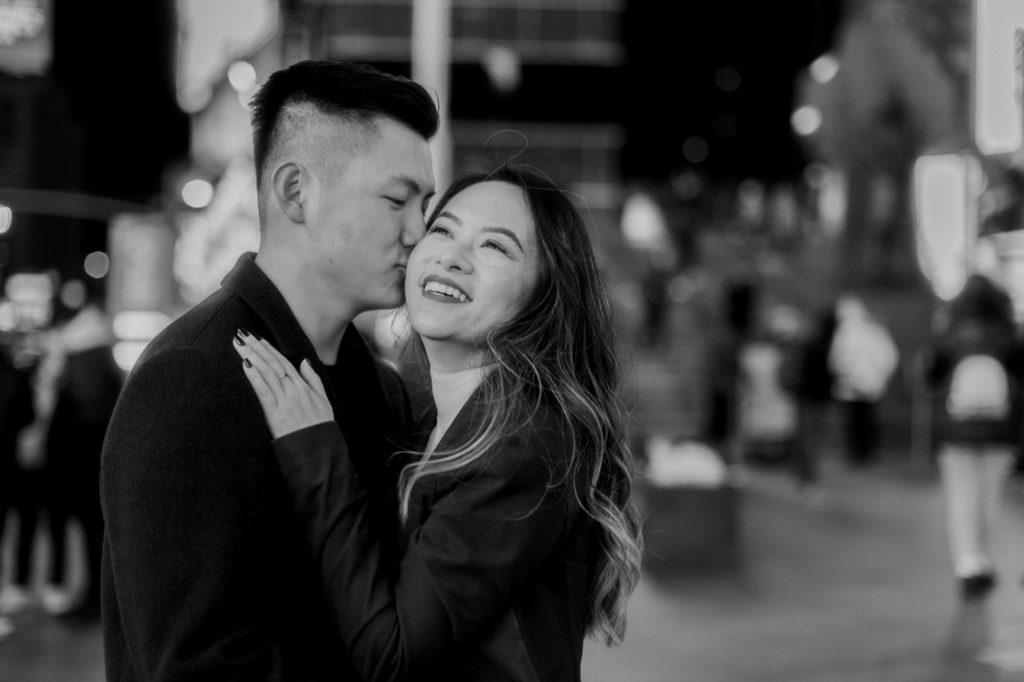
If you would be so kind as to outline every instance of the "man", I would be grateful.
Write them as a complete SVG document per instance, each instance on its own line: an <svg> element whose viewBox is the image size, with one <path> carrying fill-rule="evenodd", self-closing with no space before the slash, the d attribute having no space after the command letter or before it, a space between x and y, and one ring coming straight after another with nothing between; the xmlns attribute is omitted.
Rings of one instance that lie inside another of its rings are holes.
<svg viewBox="0 0 1024 682"><path fill-rule="evenodd" d="M345 680L354 677L330 627L310 561L273 456L263 414L231 346L239 328L268 339L296 364L308 359L331 392L331 402L346 439L377 501L374 521L381 534L394 534L393 477L386 464L395 437L407 428L408 402L396 379L374 357L351 323L358 313L402 304L404 271L409 250L424 233L423 215L434 185L428 140L436 133L439 118L433 101L420 85L353 63L306 61L272 74L253 101L254 154L257 171L261 233L259 253L243 255L219 291L174 323L150 344L126 383L105 440L101 486L106 529L103 572L103 614L108 680Z"/></svg>

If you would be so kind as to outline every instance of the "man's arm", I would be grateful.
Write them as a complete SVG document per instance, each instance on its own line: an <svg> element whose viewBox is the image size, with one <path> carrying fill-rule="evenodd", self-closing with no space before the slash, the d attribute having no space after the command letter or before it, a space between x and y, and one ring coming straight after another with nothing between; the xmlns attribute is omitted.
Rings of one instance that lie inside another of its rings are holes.
<svg viewBox="0 0 1024 682"><path fill-rule="evenodd" d="M281 650L258 620L266 598L268 566L276 564L271 527L284 521L275 518L270 500L274 464L265 445L269 436L252 393L240 372L221 360L188 348L159 353L137 368L126 385L110 425L104 448L101 484L112 595L104 599L116 599L127 654L139 679L158 681L183 680L282 680Z"/></svg>

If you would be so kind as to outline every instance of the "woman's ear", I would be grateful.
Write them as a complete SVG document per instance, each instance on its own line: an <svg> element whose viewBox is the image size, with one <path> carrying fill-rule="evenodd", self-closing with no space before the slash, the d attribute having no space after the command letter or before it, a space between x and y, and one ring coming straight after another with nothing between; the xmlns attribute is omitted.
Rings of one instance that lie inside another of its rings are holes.
<svg viewBox="0 0 1024 682"><path fill-rule="evenodd" d="M300 224L305 222L305 215L303 202L305 185L308 180L308 174L304 167L294 162L288 162L280 165L274 170L272 178L272 189L273 197L283 214L287 216L292 222Z"/></svg>

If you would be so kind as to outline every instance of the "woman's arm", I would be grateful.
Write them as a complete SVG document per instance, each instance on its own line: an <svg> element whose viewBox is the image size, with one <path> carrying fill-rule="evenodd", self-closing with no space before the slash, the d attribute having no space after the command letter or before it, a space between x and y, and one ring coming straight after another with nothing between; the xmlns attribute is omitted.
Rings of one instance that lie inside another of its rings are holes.
<svg viewBox="0 0 1024 682"><path fill-rule="evenodd" d="M273 434L278 460L320 569L324 592L350 655L360 673L368 680L398 680L422 677L428 669L441 669L511 606L513 593L549 555L569 522L563 493L549 484L560 477L550 463L561 458L556 430L529 429L523 436L507 440L489 458L433 504L427 521L414 532L394 579L383 559L379 539L372 535L368 521L368 495L348 455L346 444L337 424L312 415L298 420L293 413L287 420L311 422L295 430ZM246 375L259 375L266 390L253 381L265 410L287 409L289 386L278 387L278 377L292 371L281 364L282 358L263 358L270 347L239 351L251 360Z"/></svg>

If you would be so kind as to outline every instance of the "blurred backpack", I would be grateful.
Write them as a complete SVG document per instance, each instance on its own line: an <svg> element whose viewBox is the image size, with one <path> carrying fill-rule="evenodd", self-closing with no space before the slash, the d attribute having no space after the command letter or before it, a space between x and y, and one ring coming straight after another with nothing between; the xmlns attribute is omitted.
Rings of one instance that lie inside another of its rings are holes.
<svg viewBox="0 0 1024 682"><path fill-rule="evenodd" d="M947 413L955 420L997 420L1005 418L1011 411L1012 389L1011 381L1003 364L990 354L974 353L963 356L955 365L952 371L946 403Z"/></svg>

